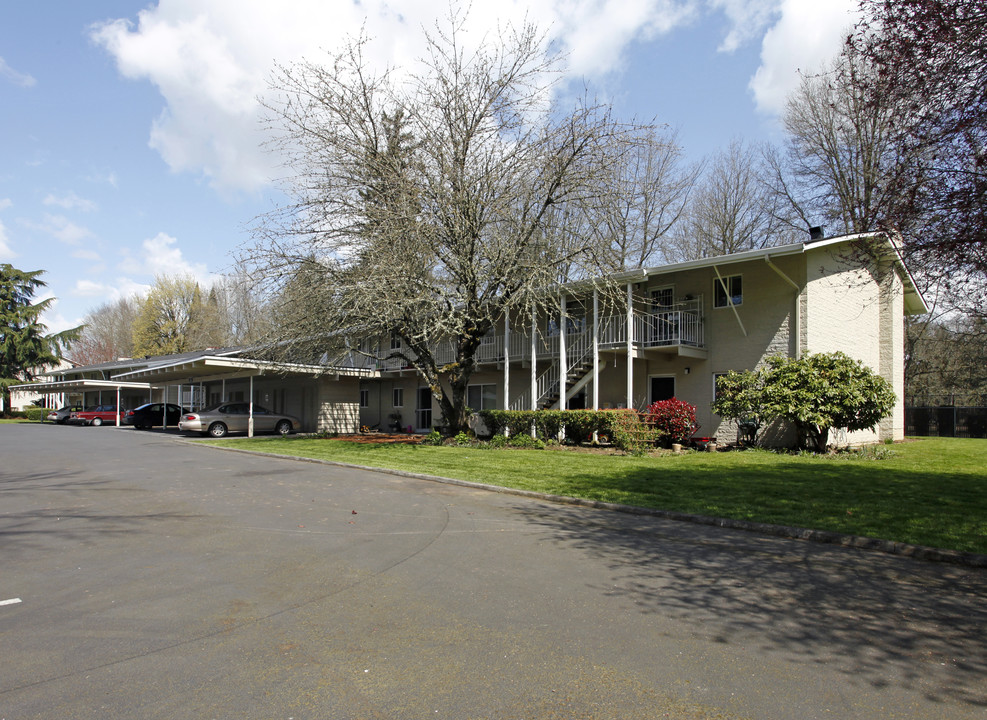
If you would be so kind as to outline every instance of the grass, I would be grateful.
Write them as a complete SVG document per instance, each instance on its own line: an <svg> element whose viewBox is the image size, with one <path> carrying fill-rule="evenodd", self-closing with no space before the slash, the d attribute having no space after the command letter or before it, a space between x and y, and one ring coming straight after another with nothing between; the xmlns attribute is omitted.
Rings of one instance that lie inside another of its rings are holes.
<svg viewBox="0 0 987 720"><path fill-rule="evenodd" d="M214 444L288 455L404 470L527 490L674 511L834 531L934 547L987 554L987 439L926 438L871 449L867 452L818 457L753 450L744 452L668 454L645 456L591 454L558 450L505 450L407 445L371 445L332 439L280 437L207 441Z"/></svg>

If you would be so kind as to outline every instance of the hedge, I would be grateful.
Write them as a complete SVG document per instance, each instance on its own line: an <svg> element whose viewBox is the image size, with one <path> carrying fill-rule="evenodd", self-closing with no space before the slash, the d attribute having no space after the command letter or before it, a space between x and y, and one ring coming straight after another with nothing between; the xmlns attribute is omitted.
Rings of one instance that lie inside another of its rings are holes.
<svg viewBox="0 0 987 720"><path fill-rule="evenodd" d="M538 410L532 411L482 410L478 414L493 435L508 433L513 436L530 433L533 426L537 436L545 440L558 438L564 429L565 437L578 441L590 441L594 434L606 436L614 446L626 451L640 450L653 444L658 439L655 431L642 422L638 412L631 409L610 409L606 410Z"/></svg>

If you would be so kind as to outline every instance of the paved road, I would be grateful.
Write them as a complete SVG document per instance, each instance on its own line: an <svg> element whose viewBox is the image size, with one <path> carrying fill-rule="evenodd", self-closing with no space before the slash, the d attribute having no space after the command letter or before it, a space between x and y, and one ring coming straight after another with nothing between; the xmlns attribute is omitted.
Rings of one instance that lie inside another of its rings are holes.
<svg viewBox="0 0 987 720"><path fill-rule="evenodd" d="M983 718L987 704L987 572L569 506L375 473L217 451L130 429L0 425L0 601L21 600L0 606L0 718L145 719L582 718Z"/></svg>

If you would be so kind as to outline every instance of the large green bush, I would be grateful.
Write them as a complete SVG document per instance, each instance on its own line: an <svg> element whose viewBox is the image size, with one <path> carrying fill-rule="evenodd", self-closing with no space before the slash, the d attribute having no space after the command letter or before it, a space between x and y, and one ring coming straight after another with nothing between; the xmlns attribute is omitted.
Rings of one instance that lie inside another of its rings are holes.
<svg viewBox="0 0 987 720"><path fill-rule="evenodd" d="M862 363L840 352L807 354L798 359L777 356L768 359L766 367L760 370L729 374L717 383L717 397L712 409L716 414L733 419L752 417L767 419L778 418L791 422L795 427L797 448L825 452L831 429L861 430L871 428L892 412L896 399L890 384Z"/></svg>

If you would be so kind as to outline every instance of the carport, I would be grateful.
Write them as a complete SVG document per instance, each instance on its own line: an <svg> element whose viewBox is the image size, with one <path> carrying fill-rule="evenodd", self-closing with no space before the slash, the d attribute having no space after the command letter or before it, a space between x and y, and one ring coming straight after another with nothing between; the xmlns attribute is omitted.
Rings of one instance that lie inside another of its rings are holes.
<svg viewBox="0 0 987 720"><path fill-rule="evenodd" d="M148 390L149 396L153 386L149 382L90 379L76 379L60 381L36 382L11 386L11 389L23 390L32 392L58 394L80 393L84 394L88 391L98 391L100 395L100 404L103 390L114 391L116 400L116 427L121 426L121 402L120 393L122 389L135 390Z"/></svg>
<svg viewBox="0 0 987 720"><path fill-rule="evenodd" d="M325 366L275 362L246 358L222 356L201 356L168 363L163 363L114 376L112 380L118 382L132 382L141 380L156 387L178 385L180 402L183 387L218 383L220 388L219 397L220 402L227 402L227 382L246 379L248 383L247 401L249 406L248 437L253 437L254 417L254 387L256 378L277 376L286 385L302 381L328 377L335 380L350 379L354 381L354 403L358 403L358 377L368 377L371 373L366 370L351 368L330 368Z"/></svg>

